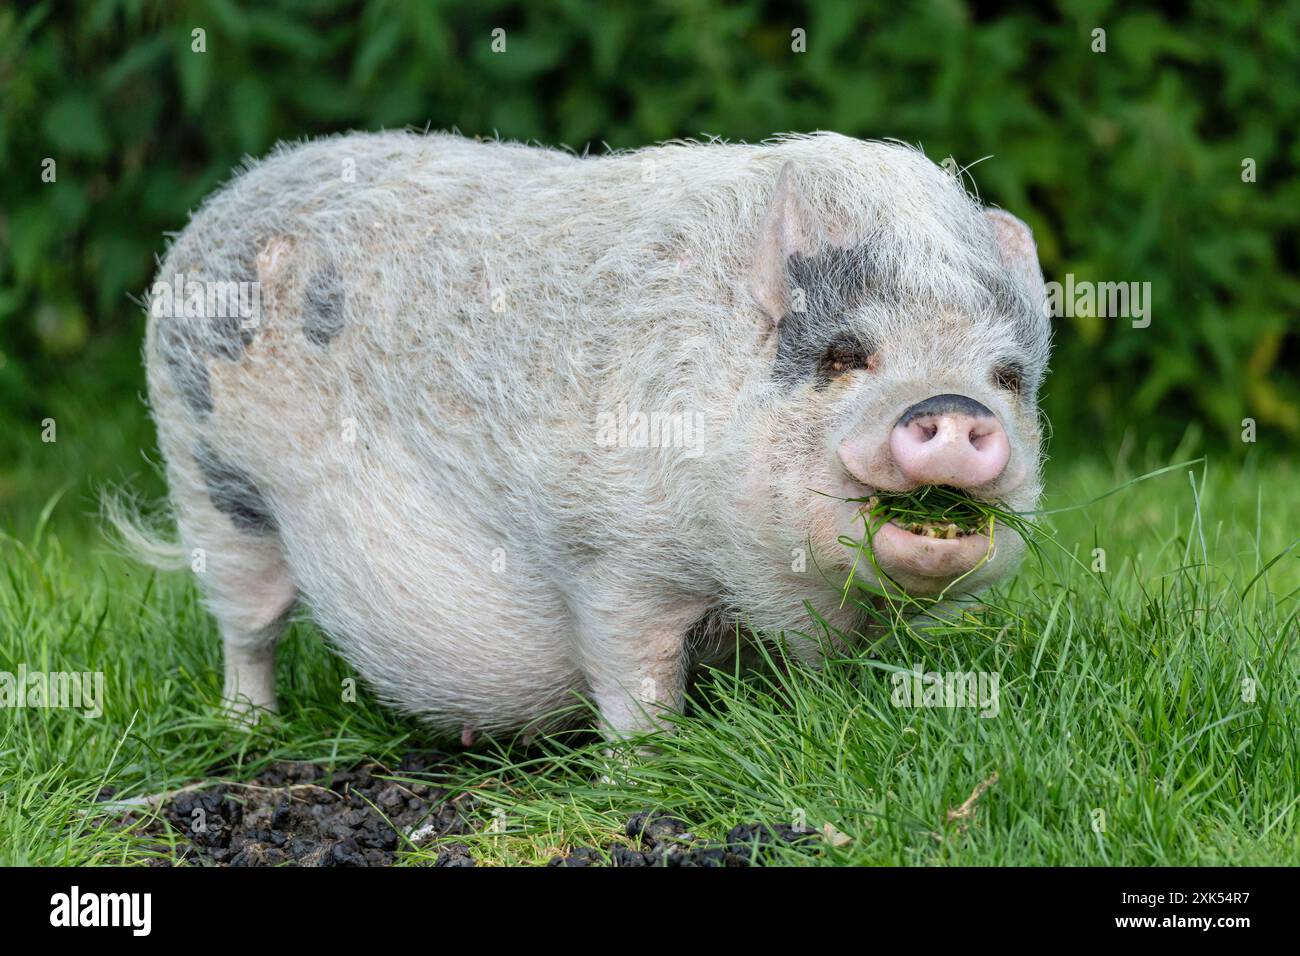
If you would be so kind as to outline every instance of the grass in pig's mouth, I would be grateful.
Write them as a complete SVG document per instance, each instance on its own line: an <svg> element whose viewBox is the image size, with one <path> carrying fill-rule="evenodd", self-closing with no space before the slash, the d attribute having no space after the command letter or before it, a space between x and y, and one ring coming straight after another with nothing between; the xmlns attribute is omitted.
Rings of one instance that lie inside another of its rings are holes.
<svg viewBox="0 0 1300 956"><path fill-rule="evenodd" d="M974 534L987 534L1002 510L973 498L957 489L940 486L927 486L913 492L903 493L879 493L864 499L853 499L864 504L861 513L873 519L891 520L902 529L923 537L953 539Z"/></svg>
<svg viewBox="0 0 1300 956"><path fill-rule="evenodd" d="M875 534L885 522L891 521L900 528L922 538L954 540L976 535L989 539L989 551L975 566L956 579L949 587L955 586L991 557L994 543L1002 529L1013 531L1023 540L1031 553L1038 553L1037 529L1027 515L1012 511L999 504L978 499L959 489L948 486L927 486L908 492L898 493L880 492L864 498L847 499L852 503L861 505L859 513L864 525L862 538L841 537L841 543L857 552L843 588L845 601L855 585L881 597L886 594L870 586L857 575L858 565L865 558L882 577L888 577L876 560L871 544ZM903 596L906 604L919 607L940 601L946 596L947 590L937 598L919 599Z"/></svg>
<svg viewBox="0 0 1300 956"><path fill-rule="evenodd" d="M926 486L910 492L898 493L879 492L869 497L848 500L863 505L859 513L866 519L866 544L883 521L891 521L897 526L918 536L951 540L974 535L995 536L999 527L1007 528L1017 533L1033 550L1037 530L1027 515L1010 510L999 504L978 499L959 489L947 486Z"/></svg>

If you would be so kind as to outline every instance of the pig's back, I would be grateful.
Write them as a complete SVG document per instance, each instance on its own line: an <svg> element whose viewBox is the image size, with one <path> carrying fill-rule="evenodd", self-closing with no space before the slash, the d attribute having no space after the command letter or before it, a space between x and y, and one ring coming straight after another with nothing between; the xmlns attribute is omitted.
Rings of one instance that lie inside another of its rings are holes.
<svg viewBox="0 0 1300 956"><path fill-rule="evenodd" d="M512 412L507 406L486 417L481 404L503 389L504 355L516 352L517 330L507 303L492 311L494 266L503 266L500 234L514 190L539 173L578 162L563 153L404 133L339 137L281 150L239 176L206 203L172 245L159 272L158 283L198 282L203 290L234 282L261 301L254 321L246 315L186 317L176 296L150 319L148 354L152 403L161 428L196 437L259 470L262 484L285 486L322 479L314 465L331 436L367 444L404 437L447 451L450 463L463 462L469 447L452 448L459 441L481 446L484 426Z"/></svg>
<svg viewBox="0 0 1300 956"><path fill-rule="evenodd" d="M246 170L204 204L167 252L158 282L248 283L260 294L260 312L251 328L223 317L184 318L177 307L150 320L147 352L151 400L167 456L186 454L201 443L248 472L275 508L327 487L384 485L391 458L404 458L420 467L424 493L454 498L493 521L523 521L535 535L545 528L600 525L588 511L596 499L573 480L603 470L592 442L599 411L637 402L675 375L662 342L686 338L667 327L669 315L697 317L727 307L712 294L716 271L680 272L680 236L704 238L715 261L734 205L717 185L737 177L732 147L670 148L584 160L560 151L437 135L386 133L343 136L285 148Z"/></svg>

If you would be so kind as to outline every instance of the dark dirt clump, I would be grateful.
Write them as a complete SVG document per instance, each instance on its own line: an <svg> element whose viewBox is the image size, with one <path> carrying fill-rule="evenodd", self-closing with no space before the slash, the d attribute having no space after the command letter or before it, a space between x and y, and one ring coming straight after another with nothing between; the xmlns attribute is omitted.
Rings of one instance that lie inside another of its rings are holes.
<svg viewBox="0 0 1300 956"><path fill-rule="evenodd" d="M547 866L566 867L593 866L741 867L772 862L774 848L783 845L797 847L808 852L816 852L819 842L817 834L784 826L772 827L757 823L743 824L732 828L722 843L710 843L698 840L683 821L669 815L653 811L644 811L629 818L625 831L632 845L612 843L601 849L580 847L550 860Z"/></svg>
<svg viewBox="0 0 1300 956"><path fill-rule="evenodd" d="M181 790L160 807L166 824L187 841L174 862L214 866L380 866L393 864L399 850L412 845L399 834L414 835L417 842L472 832L462 812L469 809L466 798L451 799L452 794L433 785L430 770L440 756L411 754L392 770L372 764L332 772L316 764L287 762L273 764L252 782ZM473 866L473 860L464 844L451 844L438 855L437 866Z"/></svg>

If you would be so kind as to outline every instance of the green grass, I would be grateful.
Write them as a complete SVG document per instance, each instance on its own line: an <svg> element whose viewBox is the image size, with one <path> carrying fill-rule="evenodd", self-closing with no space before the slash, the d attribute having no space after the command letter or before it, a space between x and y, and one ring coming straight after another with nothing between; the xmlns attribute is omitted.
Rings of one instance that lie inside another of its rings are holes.
<svg viewBox="0 0 1300 956"><path fill-rule="evenodd" d="M475 793L485 832L468 840L483 863L541 862L562 847L605 843L617 837L629 814L652 805L680 815L702 836L719 837L739 822L830 824L852 841L789 862L832 864L1300 864L1300 733L1297 729L1299 548L1300 474L1292 465L1249 460L1245 466L1212 464L1163 474L1078 510L1047 516L1055 538L975 617L927 632L902 632L867 655L780 677L715 672L656 752L614 769L589 733L547 740L527 750L504 740L447 758L446 783ZM220 645L188 579L139 570L109 553L85 529L84 502L63 500L44 521L26 514L0 542L0 670L103 671L105 712L98 720L57 709L0 710L0 863L40 864L145 862L149 847L88 808L104 785L124 795L152 793L208 777L249 778L272 759L310 759L340 765L429 746L422 726L382 710L367 694L348 704L339 691L349 671L308 626L296 625L283 647L279 675L283 715L248 732L219 720ZM892 703L899 671L995 674L998 715L983 718L977 709L899 707ZM1050 470L1048 509L1091 500L1133 476L1085 463ZM996 775L963 818L947 816ZM428 861L437 847L409 854L409 862ZM504 832L486 832L493 818L504 822Z"/></svg>
<svg viewBox="0 0 1300 956"><path fill-rule="evenodd" d="M938 529L949 528L955 534L966 534L984 530L1002 513L997 508L958 489L941 486L925 486L913 492L889 494L881 493L866 499L851 499L868 505L867 513L874 519L885 520L892 519L902 527L919 532L924 525L935 525Z"/></svg>

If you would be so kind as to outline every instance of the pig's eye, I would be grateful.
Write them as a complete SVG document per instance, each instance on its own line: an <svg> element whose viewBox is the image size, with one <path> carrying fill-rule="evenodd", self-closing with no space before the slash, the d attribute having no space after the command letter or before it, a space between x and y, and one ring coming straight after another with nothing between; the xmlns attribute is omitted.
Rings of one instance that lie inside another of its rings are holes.
<svg viewBox="0 0 1300 956"><path fill-rule="evenodd" d="M832 341L824 353L820 362L820 372L824 377L831 378L856 370L874 370L878 361L874 350L859 340L848 337L839 337Z"/></svg>
<svg viewBox="0 0 1300 956"><path fill-rule="evenodd" d="M1018 394L1021 389L1025 371L1019 366L1014 364L1008 364L995 369L993 373L993 380L995 386Z"/></svg>

